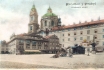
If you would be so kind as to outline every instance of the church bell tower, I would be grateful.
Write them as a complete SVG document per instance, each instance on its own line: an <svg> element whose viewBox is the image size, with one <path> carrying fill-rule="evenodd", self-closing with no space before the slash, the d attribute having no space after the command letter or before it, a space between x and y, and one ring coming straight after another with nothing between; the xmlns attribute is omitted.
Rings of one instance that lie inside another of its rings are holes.
<svg viewBox="0 0 104 70"><path fill-rule="evenodd" d="M37 31L39 28L38 19L38 15L37 11L35 7L35 5L33 5L31 9L29 17L30 19L28 26L28 33L37 33Z"/></svg>

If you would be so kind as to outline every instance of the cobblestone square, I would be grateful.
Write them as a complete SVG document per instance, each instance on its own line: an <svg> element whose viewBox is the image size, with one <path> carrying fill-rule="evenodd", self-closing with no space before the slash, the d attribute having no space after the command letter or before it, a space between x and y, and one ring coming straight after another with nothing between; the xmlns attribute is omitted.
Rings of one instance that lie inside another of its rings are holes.
<svg viewBox="0 0 104 70"><path fill-rule="evenodd" d="M73 55L73 57L71 58L67 56L67 57L51 58L54 54L42 54L26 55L14 55L8 54L0 55L0 67L3 68L53 68L58 69L56 68L61 69L68 69L83 68L104 68L104 52L100 52L102 53L92 54L90 52L90 56L87 56L87 52L86 54L78 55Z"/></svg>

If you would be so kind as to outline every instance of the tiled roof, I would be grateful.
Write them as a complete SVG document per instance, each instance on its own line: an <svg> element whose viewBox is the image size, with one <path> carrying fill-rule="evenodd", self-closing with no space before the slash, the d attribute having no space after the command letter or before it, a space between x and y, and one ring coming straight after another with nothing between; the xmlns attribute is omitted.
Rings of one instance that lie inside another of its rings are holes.
<svg viewBox="0 0 104 70"><path fill-rule="evenodd" d="M48 39L49 38L54 35L47 35L49 36L45 36L44 38Z"/></svg>
<svg viewBox="0 0 104 70"><path fill-rule="evenodd" d="M64 29L71 28L84 26L96 24L104 23L104 20L97 20L99 21L94 21L82 23L76 24L65 26L57 27L53 27L52 30L58 30L60 27L60 29Z"/></svg>
<svg viewBox="0 0 104 70"><path fill-rule="evenodd" d="M17 36L21 36L28 35L26 33L22 33L22 34L15 35Z"/></svg>

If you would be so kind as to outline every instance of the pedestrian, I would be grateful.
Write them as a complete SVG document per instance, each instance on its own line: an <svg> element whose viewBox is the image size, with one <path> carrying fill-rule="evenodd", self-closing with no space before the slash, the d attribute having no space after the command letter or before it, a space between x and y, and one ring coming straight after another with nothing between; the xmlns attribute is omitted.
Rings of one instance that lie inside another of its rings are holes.
<svg viewBox="0 0 104 70"><path fill-rule="evenodd" d="M73 51L72 49L69 45L69 57L73 57L73 53L72 55Z"/></svg>
<svg viewBox="0 0 104 70"><path fill-rule="evenodd" d="M92 52L94 52L96 54L95 46L98 45L94 42L90 44L92 47Z"/></svg>

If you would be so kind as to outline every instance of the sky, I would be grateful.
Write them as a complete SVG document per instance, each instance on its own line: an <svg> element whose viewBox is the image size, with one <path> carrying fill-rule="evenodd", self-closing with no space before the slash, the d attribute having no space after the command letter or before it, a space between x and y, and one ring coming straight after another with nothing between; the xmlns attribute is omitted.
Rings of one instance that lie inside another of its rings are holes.
<svg viewBox="0 0 104 70"><path fill-rule="evenodd" d="M80 20L80 22L85 22L85 21L89 22L93 19L94 21L98 20L99 16L101 18L99 19L104 19L104 0L0 0L0 40L4 40L8 41L10 40L10 36L14 33L16 34L27 33L28 31L29 16L30 12L31 9L33 4L34 4L37 10L38 14L38 22L40 25L40 20L43 15L47 12L47 10L49 7L50 6L53 12L54 13L61 18L62 22L62 25L72 25L74 23L78 24ZM77 7L85 7L85 6L88 8L74 8ZM85 3L87 4L82 6L82 3L85 4ZM66 7L66 3L70 5L68 5ZM92 3L94 4L91 4ZM92 5L89 5L90 4Z"/></svg>

